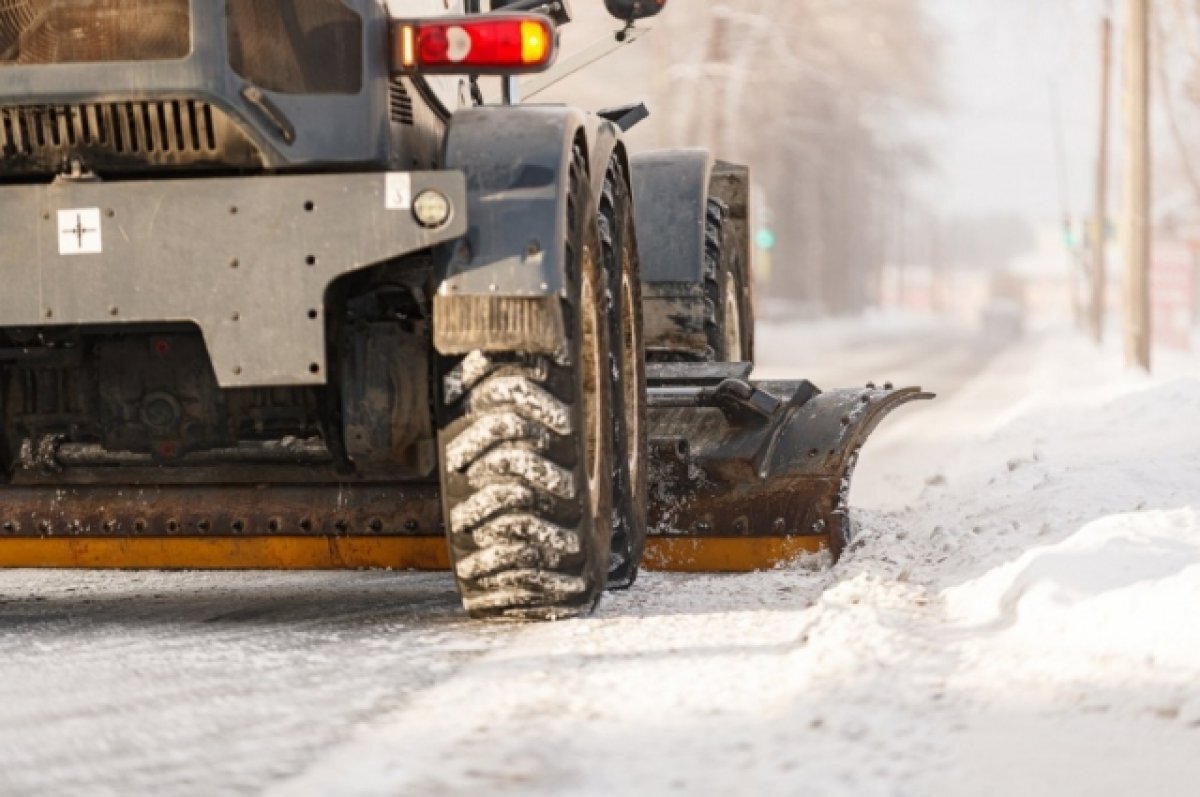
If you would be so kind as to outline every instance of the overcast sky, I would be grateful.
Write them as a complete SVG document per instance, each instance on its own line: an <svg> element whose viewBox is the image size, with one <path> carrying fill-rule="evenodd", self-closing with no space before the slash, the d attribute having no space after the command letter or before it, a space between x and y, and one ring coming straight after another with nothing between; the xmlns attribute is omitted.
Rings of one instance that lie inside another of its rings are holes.
<svg viewBox="0 0 1200 797"><path fill-rule="evenodd" d="M946 214L1019 214L1035 222L1057 222L1061 217L1050 86L1055 85L1060 104L1069 188L1067 202L1073 215L1090 212L1096 142L1099 15L1105 0L924 0L944 39L943 72L946 106L938 115L920 120L918 128L932 142L934 169L922 186L929 202ZM661 31L543 95L541 100L578 102L594 108L643 96L652 84L648 55ZM613 27L599 0L574 0L578 21L564 31L564 57L592 42ZM631 137L635 146L661 146L655 135L664 120L654 117ZM688 0L672 0L666 14L687 15ZM1120 131L1113 125L1114 154ZM1114 102L1119 102L1119 87L1114 78ZM1119 173L1114 173L1114 205L1115 201Z"/></svg>
<svg viewBox="0 0 1200 797"><path fill-rule="evenodd" d="M1067 202L1074 215L1090 209L1096 142L1099 13L1103 0L926 0L945 35L946 112L928 126L936 141L937 174L927 188L951 209L969 213L1008 212L1031 216L1035 220L1058 220L1060 212L1051 93L1053 84L1060 100L1069 181Z"/></svg>

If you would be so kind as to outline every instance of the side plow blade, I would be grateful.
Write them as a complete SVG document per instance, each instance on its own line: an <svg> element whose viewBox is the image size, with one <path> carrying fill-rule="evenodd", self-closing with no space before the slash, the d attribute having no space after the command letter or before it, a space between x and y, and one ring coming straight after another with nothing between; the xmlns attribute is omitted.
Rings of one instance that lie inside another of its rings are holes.
<svg viewBox="0 0 1200 797"><path fill-rule="evenodd" d="M35 567L125 569L260 569L283 570L387 568L425 570L449 569L449 555L440 529L441 501L435 485L385 484L219 484L130 486L102 484L9 486L0 491L0 567Z"/></svg>
<svg viewBox="0 0 1200 797"><path fill-rule="evenodd" d="M838 555L850 534L846 500L859 449L879 422L900 404L933 397L915 388L821 391L806 381L749 382L749 364L672 364L649 368L651 463L650 532L644 559L647 570L741 572L772 567L804 553L826 550ZM241 484L145 485L78 483L65 477L60 484L8 485L0 493L0 566L129 569L448 569L449 560L441 528L441 503L436 486L429 484Z"/></svg>
<svg viewBox="0 0 1200 797"><path fill-rule="evenodd" d="M861 447L880 422L896 408L911 401L934 398L918 388L873 387L822 392L807 381L749 382L750 364L656 366L650 368L651 504L650 532L645 561L646 569L695 572L742 572L772 567L803 554L828 550L836 559L851 533L847 502L851 480Z"/></svg>

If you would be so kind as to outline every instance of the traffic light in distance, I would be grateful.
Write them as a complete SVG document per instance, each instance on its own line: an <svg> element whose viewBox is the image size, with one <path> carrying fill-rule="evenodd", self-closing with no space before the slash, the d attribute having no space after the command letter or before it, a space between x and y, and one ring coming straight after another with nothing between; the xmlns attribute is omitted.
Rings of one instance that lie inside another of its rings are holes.
<svg viewBox="0 0 1200 797"><path fill-rule="evenodd" d="M1079 234L1069 217L1063 220L1062 229L1062 239L1064 244L1068 249L1073 250L1077 249L1081 243Z"/></svg>
<svg viewBox="0 0 1200 797"><path fill-rule="evenodd" d="M772 230L764 227L758 229L755 238L756 246L760 249L766 251L770 251L775 247L776 241L776 236Z"/></svg>

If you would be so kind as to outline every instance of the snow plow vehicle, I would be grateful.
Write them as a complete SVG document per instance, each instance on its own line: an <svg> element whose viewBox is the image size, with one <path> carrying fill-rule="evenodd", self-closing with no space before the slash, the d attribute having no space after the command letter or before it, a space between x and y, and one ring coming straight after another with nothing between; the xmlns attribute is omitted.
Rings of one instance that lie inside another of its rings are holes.
<svg viewBox="0 0 1200 797"><path fill-rule="evenodd" d="M632 585L639 568L734 571L767 567L805 552L840 551L849 536L846 496L858 449L885 414L924 393L888 387L822 392L807 382L754 382L747 171L694 149L630 155L621 134L643 114L637 106L592 113L567 106L520 104L518 76L550 68L570 8L564 0L457 5L435 0L151 0L9 0L0 11L0 566L110 568L449 568L473 616L560 617L589 612L606 588ZM664 0L605 0L625 24L659 12ZM499 78L504 101L485 105L480 80Z"/></svg>

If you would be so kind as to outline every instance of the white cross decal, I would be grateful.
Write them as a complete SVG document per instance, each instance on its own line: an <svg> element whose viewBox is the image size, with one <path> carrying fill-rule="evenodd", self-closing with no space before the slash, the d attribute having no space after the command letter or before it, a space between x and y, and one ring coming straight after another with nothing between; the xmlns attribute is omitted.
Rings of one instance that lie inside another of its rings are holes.
<svg viewBox="0 0 1200 797"><path fill-rule="evenodd" d="M58 210L59 233L58 234L60 255L98 254L102 252L101 214L99 208Z"/></svg>

